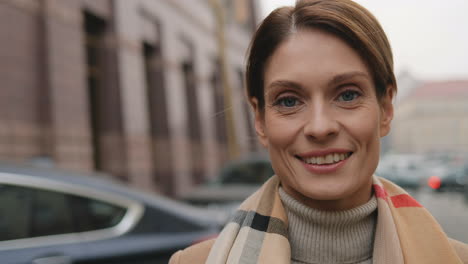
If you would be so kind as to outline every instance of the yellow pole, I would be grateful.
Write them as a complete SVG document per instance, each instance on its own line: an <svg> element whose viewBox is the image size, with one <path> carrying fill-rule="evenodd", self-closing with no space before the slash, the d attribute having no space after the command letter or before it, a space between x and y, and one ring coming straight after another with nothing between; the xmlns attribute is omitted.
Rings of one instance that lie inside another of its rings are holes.
<svg viewBox="0 0 468 264"><path fill-rule="evenodd" d="M235 132L235 128L234 117L232 109L233 106L232 101L231 86L229 80L229 73L228 62L226 53L225 24L225 16L223 7L219 0L210 0L210 3L212 6L215 14L217 26L218 49L221 67L221 76L224 94L225 116L226 129L228 145L228 154L230 159L234 159L239 155L239 151Z"/></svg>

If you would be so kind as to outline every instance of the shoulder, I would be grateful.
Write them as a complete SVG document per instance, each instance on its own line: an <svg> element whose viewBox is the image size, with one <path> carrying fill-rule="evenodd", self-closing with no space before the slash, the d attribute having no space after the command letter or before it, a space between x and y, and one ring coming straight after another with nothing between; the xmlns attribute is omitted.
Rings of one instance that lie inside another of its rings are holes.
<svg viewBox="0 0 468 264"><path fill-rule="evenodd" d="M205 263L207 258L215 239L211 239L191 246L183 250L180 250L173 254L168 264L183 264L187 263L194 264L200 264Z"/></svg>
<svg viewBox="0 0 468 264"><path fill-rule="evenodd" d="M459 257L462 261L464 263L468 263L468 245L459 241L453 239L449 239L450 243L452 247L456 252Z"/></svg>

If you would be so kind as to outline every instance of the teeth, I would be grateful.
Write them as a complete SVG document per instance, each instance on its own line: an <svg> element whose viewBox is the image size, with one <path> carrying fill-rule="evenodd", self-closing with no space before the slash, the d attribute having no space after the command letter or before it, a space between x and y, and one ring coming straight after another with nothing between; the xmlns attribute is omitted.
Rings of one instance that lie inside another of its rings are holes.
<svg viewBox="0 0 468 264"><path fill-rule="evenodd" d="M317 157L316 160L316 164L319 164L320 165L324 163L325 162L325 158L323 157Z"/></svg>
<svg viewBox="0 0 468 264"><path fill-rule="evenodd" d="M336 154L336 153L332 156L334 156L334 162L338 162L340 159L340 154Z"/></svg>
<svg viewBox="0 0 468 264"><path fill-rule="evenodd" d="M321 165L322 164L330 164L338 162L345 159L349 157L349 154L347 153L332 153L334 154L329 154L325 156L321 156L304 158L303 159L306 163L311 164Z"/></svg>

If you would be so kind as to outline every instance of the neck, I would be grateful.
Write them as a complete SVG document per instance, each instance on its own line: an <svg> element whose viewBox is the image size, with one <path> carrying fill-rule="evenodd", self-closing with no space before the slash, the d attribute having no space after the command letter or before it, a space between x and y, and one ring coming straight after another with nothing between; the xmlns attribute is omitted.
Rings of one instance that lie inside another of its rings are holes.
<svg viewBox="0 0 468 264"><path fill-rule="evenodd" d="M289 186L282 186L282 188L288 195L292 197L296 200L310 208L314 208L321 211L341 211L350 209L355 208L366 203L370 200L373 195L372 178L370 178L368 183L364 185L360 188L354 192L348 195L345 198L335 199L320 200L311 198L304 195Z"/></svg>
<svg viewBox="0 0 468 264"><path fill-rule="evenodd" d="M364 263L372 259L373 244L376 220L376 213L377 203L376 199L373 195L370 200L362 205L351 209L338 211L323 211L308 207L295 199L280 188L280 196L287 212L289 225L288 230L291 247L292 263Z"/></svg>

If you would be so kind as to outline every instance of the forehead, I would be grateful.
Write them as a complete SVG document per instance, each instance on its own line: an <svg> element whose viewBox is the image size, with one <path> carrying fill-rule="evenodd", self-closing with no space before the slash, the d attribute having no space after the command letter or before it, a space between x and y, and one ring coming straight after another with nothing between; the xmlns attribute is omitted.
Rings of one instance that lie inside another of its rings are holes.
<svg viewBox="0 0 468 264"><path fill-rule="evenodd" d="M319 29L308 29L299 31L294 33L278 46L266 64L264 75L265 87L275 81L284 79L299 82L307 82L311 81L318 84L323 81L327 81L334 76L348 72L363 72L369 76L370 74L365 63L356 51L345 42L338 37L334 35Z"/></svg>

